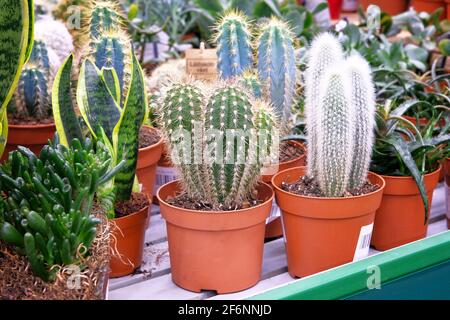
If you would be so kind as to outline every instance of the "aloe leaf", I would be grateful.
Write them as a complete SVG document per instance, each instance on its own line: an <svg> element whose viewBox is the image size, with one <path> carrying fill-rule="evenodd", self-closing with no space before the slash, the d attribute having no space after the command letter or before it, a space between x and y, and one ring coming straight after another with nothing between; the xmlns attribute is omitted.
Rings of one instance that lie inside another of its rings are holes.
<svg viewBox="0 0 450 320"><path fill-rule="evenodd" d="M58 134L60 141L60 143L68 147L71 141L76 137L79 141L83 141L83 136L80 124L72 102L71 89L71 73L73 62L73 55L71 54L64 62L60 68L55 78L52 90L52 105L53 115Z"/></svg>
<svg viewBox="0 0 450 320"><path fill-rule="evenodd" d="M130 84L123 108L123 115L119 126L117 146L117 160L125 159L125 167L116 175L115 180L116 192L117 200L128 200L132 191L136 168L137 163L139 130L145 118L146 107L146 96L143 73L141 68L133 52L131 52L132 57L131 69L132 71Z"/></svg>
<svg viewBox="0 0 450 320"><path fill-rule="evenodd" d="M385 141L395 149L402 160L410 172L415 181L421 195L425 208L425 217L424 224L427 222L429 213L429 202L424 184L423 177L420 172L409 150L408 145L400 136L396 135L386 140Z"/></svg>
<svg viewBox="0 0 450 320"><path fill-rule="evenodd" d="M102 129L110 141L113 141L113 131L121 117L121 111L114 98L111 94L105 81L100 72L93 62L87 60L83 62L79 75L77 91L77 100L80 111L88 127L95 138L101 134Z"/></svg>
<svg viewBox="0 0 450 320"><path fill-rule="evenodd" d="M449 141L450 141L450 134L445 134L447 135L442 135L434 137L430 139L425 139L422 144L417 142L409 144L409 150L411 153L421 148L426 147L431 147L435 148L437 145L445 143Z"/></svg>

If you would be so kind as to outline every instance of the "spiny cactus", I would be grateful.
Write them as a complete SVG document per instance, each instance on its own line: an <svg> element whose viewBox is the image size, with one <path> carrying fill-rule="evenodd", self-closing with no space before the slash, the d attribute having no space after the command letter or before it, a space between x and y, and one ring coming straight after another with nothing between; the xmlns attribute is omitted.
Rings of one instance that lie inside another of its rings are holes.
<svg viewBox="0 0 450 320"><path fill-rule="evenodd" d="M148 90L152 93L160 90L163 86L168 84L171 81L175 83L182 81L183 77L187 77L186 70L186 59L171 59L166 62L161 64L152 71L151 76L146 76L146 83Z"/></svg>
<svg viewBox="0 0 450 320"><path fill-rule="evenodd" d="M231 11L224 15L222 19L218 23L216 27L215 43L217 43L217 49L219 76L223 79L227 79L236 76L241 75L245 70L253 67L253 57L251 41L252 41L252 37L246 16L239 12L235 11Z"/></svg>
<svg viewBox="0 0 450 320"><path fill-rule="evenodd" d="M35 38L45 42L48 48L52 49L56 54L59 58L58 63L55 67L58 68L60 63L66 59L66 58L74 49L72 36L71 35L63 23L46 17L40 20L35 23Z"/></svg>
<svg viewBox="0 0 450 320"><path fill-rule="evenodd" d="M267 157L267 150L272 151L270 147L272 142L270 138L274 125L274 117L269 107L263 102L254 101L239 84L239 81L221 83L214 87L200 88L194 84L175 85L165 95L161 116L163 128L167 134L173 159L178 159L175 164L180 168L181 178L189 195L200 198L213 204L214 208L228 209L248 198L252 188L257 180L262 166ZM192 142L187 144L181 142Z"/></svg>
<svg viewBox="0 0 450 320"><path fill-rule="evenodd" d="M314 40L309 51L308 67L306 71L305 105L306 125L308 133L308 163L307 172L308 176L312 177L316 176L315 170L317 167L316 161L317 141L317 129L319 125L315 110L319 107L320 99L319 91L321 87L321 83L324 77L325 72L330 69L340 65L344 58L343 51L338 39L328 33L323 33Z"/></svg>
<svg viewBox="0 0 450 320"><path fill-rule="evenodd" d="M242 85L246 88L248 88L253 95L257 98L261 97L263 93L262 91L263 91L262 85L258 78L257 74L249 70L247 70L242 74L241 81Z"/></svg>
<svg viewBox="0 0 450 320"><path fill-rule="evenodd" d="M262 26L260 34L258 38L258 71L260 80L267 85L269 94L276 116L281 119L289 119L290 115L290 110L295 96L296 74L296 67L293 41L293 34L287 24L276 18L272 18L268 23Z"/></svg>
<svg viewBox="0 0 450 320"><path fill-rule="evenodd" d="M352 97L352 103L355 109L356 116L355 142L354 151L356 156L353 160L353 164L349 183L350 189L360 188L366 180L371 159L374 137L375 115L375 102L374 87L371 76L371 69L367 61L358 54L355 54L345 60L351 76Z"/></svg>

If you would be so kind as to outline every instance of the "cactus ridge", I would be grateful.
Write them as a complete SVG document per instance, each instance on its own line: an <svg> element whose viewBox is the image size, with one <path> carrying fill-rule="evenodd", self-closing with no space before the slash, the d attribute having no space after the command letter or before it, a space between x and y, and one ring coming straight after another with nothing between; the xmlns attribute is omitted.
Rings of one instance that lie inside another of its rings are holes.
<svg viewBox="0 0 450 320"><path fill-rule="evenodd" d="M246 70L242 75L240 83L244 88L248 89L252 93L255 98L261 98L263 94L263 90L262 85L259 79L258 80L258 75L250 70Z"/></svg>
<svg viewBox="0 0 450 320"><path fill-rule="evenodd" d="M323 33L315 38L309 51L308 64L305 77L306 82L305 97L305 106L306 124L308 136L308 159L307 172L308 176L312 177L316 176L315 168L317 167L316 161L317 153L317 134L316 129L319 125L317 118L317 111L319 104L321 83L324 76L328 69L333 68L340 65L344 58L342 47L336 37L328 33Z"/></svg>
<svg viewBox="0 0 450 320"><path fill-rule="evenodd" d="M247 19L242 13L235 11L231 11L225 14L215 27L216 31L214 41L217 45L218 64L219 74L222 79L226 79L240 75L247 69L253 67L252 37Z"/></svg>

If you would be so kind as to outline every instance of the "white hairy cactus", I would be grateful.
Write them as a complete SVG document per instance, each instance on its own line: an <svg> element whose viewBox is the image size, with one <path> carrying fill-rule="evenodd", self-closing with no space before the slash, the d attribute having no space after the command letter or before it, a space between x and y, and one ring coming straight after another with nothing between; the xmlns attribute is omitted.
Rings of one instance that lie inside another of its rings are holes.
<svg viewBox="0 0 450 320"><path fill-rule="evenodd" d="M371 158L374 139L375 113L375 100L374 87L371 76L371 70L367 61L358 54L354 54L346 60L346 66L351 77L352 97L352 103L355 110L356 117L355 142L354 148L356 156L353 160L353 164L349 182L349 187L353 189L361 187L366 180Z"/></svg>
<svg viewBox="0 0 450 320"><path fill-rule="evenodd" d="M327 70L339 66L344 58L342 47L336 37L328 33L323 33L316 38L313 42L310 51L309 49L308 67L306 71L306 96L305 105L306 125L308 133L308 161L307 174L311 177L315 176L317 144L317 134L315 131L318 125L315 111L318 107L319 103L319 91L321 86L321 82Z"/></svg>
<svg viewBox="0 0 450 320"><path fill-rule="evenodd" d="M187 76L186 71L186 59L171 59L166 62L160 65L154 69L151 75L146 77L146 84L148 89L151 93L159 91L163 87L171 82L177 83L182 81Z"/></svg>

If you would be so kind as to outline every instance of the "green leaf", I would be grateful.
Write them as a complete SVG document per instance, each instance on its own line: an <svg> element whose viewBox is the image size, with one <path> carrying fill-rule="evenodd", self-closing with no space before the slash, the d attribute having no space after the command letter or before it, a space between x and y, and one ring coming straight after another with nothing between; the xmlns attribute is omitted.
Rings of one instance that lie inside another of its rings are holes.
<svg viewBox="0 0 450 320"><path fill-rule="evenodd" d="M224 9L222 5L220 0L194 0L195 5L205 10L214 17L216 17L220 15Z"/></svg>
<svg viewBox="0 0 450 320"><path fill-rule="evenodd" d="M429 213L429 202L423 180L423 177L420 172L409 150L408 144L399 136L395 135L393 137L386 140L386 142L394 148L408 169L414 179L419 190L424 204L425 210L425 217L424 224L427 222Z"/></svg>
<svg viewBox="0 0 450 320"><path fill-rule="evenodd" d="M117 104L120 105L121 91L119 79L116 71L112 68L103 68L102 71L102 75L105 80L105 81L110 92Z"/></svg>
<svg viewBox="0 0 450 320"><path fill-rule="evenodd" d="M319 13L328 8L328 3L326 2L322 2L320 3L316 6L312 12L315 15Z"/></svg>
<svg viewBox="0 0 450 320"><path fill-rule="evenodd" d="M446 135L442 135L434 137L430 139L427 139L423 140L423 143L418 142L410 143L409 146L409 150L411 153L418 150L419 149L425 147L431 147L435 148L439 145L450 141L450 134L444 134Z"/></svg>
<svg viewBox="0 0 450 320"><path fill-rule="evenodd" d="M68 147L71 141L75 138L81 141L83 140L83 136L80 124L75 110L73 105L71 91L71 74L74 55L71 54L64 62L59 69L54 81L52 91L52 107L55 124L61 144Z"/></svg>

